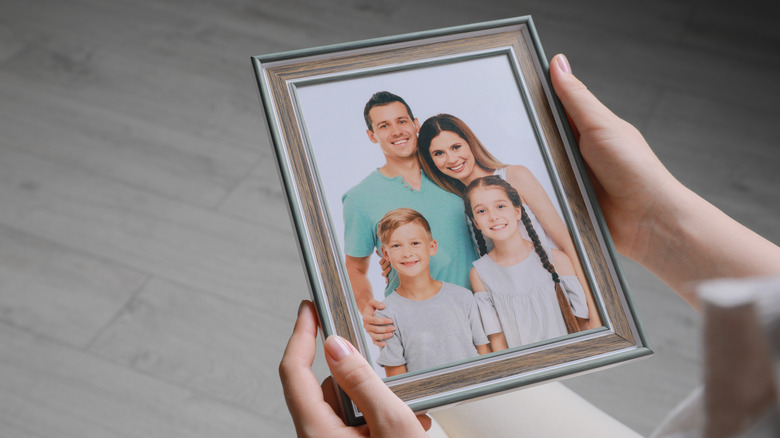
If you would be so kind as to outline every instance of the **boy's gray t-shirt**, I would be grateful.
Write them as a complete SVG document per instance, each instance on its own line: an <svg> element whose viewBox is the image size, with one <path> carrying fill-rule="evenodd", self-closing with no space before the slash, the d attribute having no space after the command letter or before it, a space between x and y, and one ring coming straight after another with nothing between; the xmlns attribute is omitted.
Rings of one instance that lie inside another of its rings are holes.
<svg viewBox="0 0 780 438"><path fill-rule="evenodd" d="M478 355L475 345L483 345L489 342L484 332L476 302L472 291L450 283L442 282L442 287L434 297L421 301L404 298L394 291L384 299L385 309L376 312L377 316L392 318L396 329L392 337L386 340L386 346L381 349L377 363L383 366L393 366L406 365L408 372L416 371L446 364Z"/></svg>

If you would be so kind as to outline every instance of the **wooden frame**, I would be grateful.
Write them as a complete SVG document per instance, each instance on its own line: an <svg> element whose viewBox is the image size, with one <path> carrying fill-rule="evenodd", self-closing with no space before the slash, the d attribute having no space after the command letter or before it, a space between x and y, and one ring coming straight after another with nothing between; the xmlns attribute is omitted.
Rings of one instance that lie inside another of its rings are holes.
<svg viewBox="0 0 780 438"><path fill-rule="evenodd" d="M648 342L634 310L612 244L566 118L549 82L549 69L530 17L517 18L301 51L253 57L260 94L299 244L314 300L320 316L323 335L337 334L351 341L366 356L372 347L364 334L345 269L340 231L334 218L340 200L328 192L333 165L318 147L313 120L319 118L307 102L322 102L321 98L307 97L309 90L355 80L381 81L396 74L426 74L426 69L441 68L456 74L470 62L477 62L477 71L484 71L479 62L503 62L512 76L537 141L539 157L549 179L551 198L556 200L572 237L605 326L546 341L385 380L392 390L417 412L582 372L651 354ZM354 116L362 120L362 107L341 108L341 94L318 107L319 114L334 113L345 118ZM361 422L361 415L355 405L343 397L348 422ZM364 149L376 147L365 141Z"/></svg>

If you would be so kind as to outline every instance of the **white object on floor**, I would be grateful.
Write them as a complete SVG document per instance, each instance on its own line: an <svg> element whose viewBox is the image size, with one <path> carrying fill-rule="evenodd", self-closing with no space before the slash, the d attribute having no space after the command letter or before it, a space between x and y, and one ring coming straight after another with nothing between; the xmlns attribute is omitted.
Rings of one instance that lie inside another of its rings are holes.
<svg viewBox="0 0 780 438"><path fill-rule="evenodd" d="M762 278L717 280L704 283L697 288L704 318L704 384L676 408L653 434L651 438L693 438L708 437L771 438L780 436L780 419L778 398L780 377L780 276Z"/></svg>

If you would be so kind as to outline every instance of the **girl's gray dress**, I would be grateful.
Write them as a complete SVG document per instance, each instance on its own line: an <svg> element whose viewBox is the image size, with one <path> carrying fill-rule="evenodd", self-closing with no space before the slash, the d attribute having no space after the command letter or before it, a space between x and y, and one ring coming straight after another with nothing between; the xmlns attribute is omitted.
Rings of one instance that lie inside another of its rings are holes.
<svg viewBox="0 0 780 438"><path fill-rule="evenodd" d="M534 250L519 264L508 266L499 266L487 254L473 263L480 278L488 290L475 293L486 334L495 334L503 331L509 348L546 340L568 334L560 311L551 274L544 268L539 257ZM562 286L570 301L574 315L583 318L588 318L588 309L583 290L576 276L560 276Z"/></svg>

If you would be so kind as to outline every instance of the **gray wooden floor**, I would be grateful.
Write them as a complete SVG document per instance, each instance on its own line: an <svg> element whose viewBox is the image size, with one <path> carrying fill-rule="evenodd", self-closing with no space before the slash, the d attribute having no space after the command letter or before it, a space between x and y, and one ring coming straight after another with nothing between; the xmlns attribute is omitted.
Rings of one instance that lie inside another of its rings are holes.
<svg viewBox="0 0 780 438"><path fill-rule="evenodd" d="M1 0L0 12L0 437L233 437L294 435L275 371L300 300L308 296L261 117L249 56L528 14L532 14L548 56L566 51L576 73L617 113L636 124L676 175L715 204L776 243L780 243L780 129L780 34L777 9L766 2L655 1L651 2L552 0L508 1L382 1L138 0L131 2L96 0ZM568 380L566 384L639 432L646 433L699 381L698 317L643 268L624 260L627 276L657 354L650 359ZM317 374L327 374L319 361Z"/></svg>

